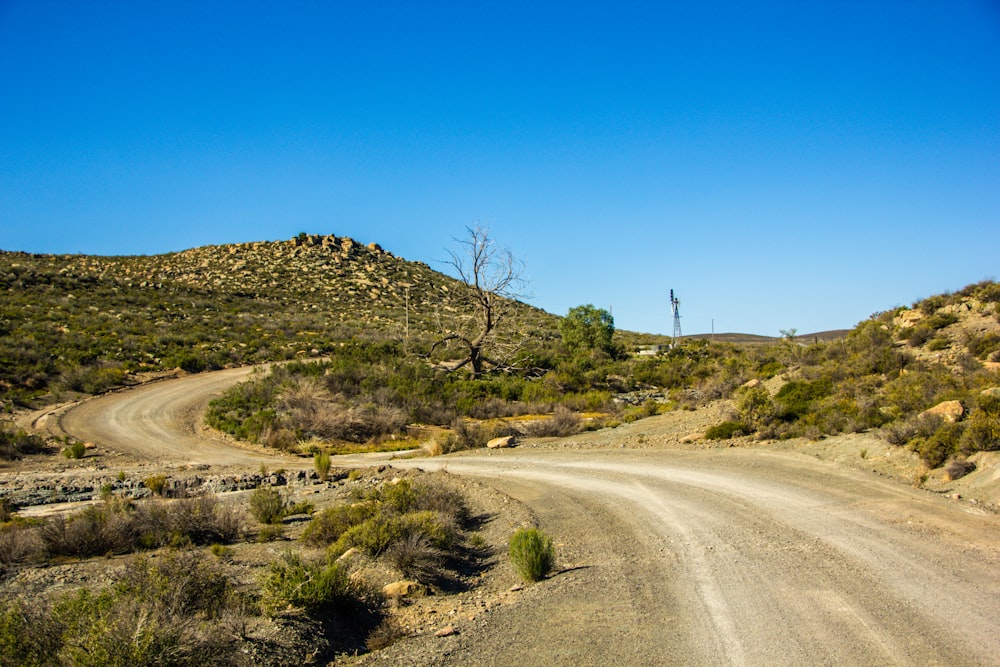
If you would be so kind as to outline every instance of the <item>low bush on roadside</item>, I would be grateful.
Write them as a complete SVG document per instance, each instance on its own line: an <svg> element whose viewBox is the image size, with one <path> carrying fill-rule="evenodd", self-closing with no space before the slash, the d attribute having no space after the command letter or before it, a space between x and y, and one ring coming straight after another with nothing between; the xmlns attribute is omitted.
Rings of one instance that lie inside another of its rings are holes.
<svg viewBox="0 0 1000 667"><path fill-rule="evenodd" d="M286 507L286 501L279 491L267 486L261 486L252 491L249 498L249 510L254 519L263 524L271 524L278 523L283 518Z"/></svg>
<svg viewBox="0 0 1000 667"><path fill-rule="evenodd" d="M216 564L193 552L175 552L153 561L141 557L129 561L124 570L114 576L110 584L96 590L83 589L49 598L6 597L0 600L0 664L9 665L227 665L240 663L239 645L220 621L223 611L231 607L235 589L232 580Z"/></svg>
<svg viewBox="0 0 1000 667"><path fill-rule="evenodd" d="M136 504L115 497L68 515L59 515L47 519L6 525L0 531L0 564L12 564L52 558L84 558L126 553L165 546L206 545L214 543L229 543L239 538L242 532L240 518L234 510L223 506L211 496L168 501L147 500Z"/></svg>
<svg viewBox="0 0 1000 667"><path fill-rule="evenodd" d="M322 481L326 481L330 471L331 465L331 461L330 454L325 451L318 451L314 453L314 467L319 477Z"/></svg>
<svg viewBox="0 0 1000 667"><path fill-rule="evenodd" d="M62 452L65 457L69 459L80 459L84 457L86 453L86 448L83 442L75 441L70 443L64 448Z"/></svg>
<svg viewBox="0 0 1000 667"><path fill-rule="evenodd" d="M143 481L143 485L154 494L159 496L163 496L166 488L167 479L165 475L158 474L147 477Z"/></svg>
<svg viewBox="0 0 1000 667"><path fill-rule="evenodd" d="M26 455L43 453L46 449L44 440L36 435L29 434L22 430L10 431L4 428L0 428L0 460L17 460Z"/></svg>
<svg viewBox="0 0 1000 667"><path fill-rule="evenodd" d="M378 594L350 576L347 567L330 559L307 560L288 550L269 565L266 572L260 577L260 606L265 615L274 616L290 608L299 609L311 614L323 614L338 611L353 611L359 607L377 607L381 602Z"/></svg>
<svg viewBox="0 0 1000 667"><path fill-rule="evenodd" d="M351 548L357 548L374 558L384 557L399 570L423 583L433 583L440 580L449 562L458 559L456 551L462 540L462 530L470 518L462 495L442 483L422 480L414 483L406 478L392 483L386 483L360 494L356 503L328 508L314 516L303 532L302 540L313 546L328 546L331 555L339 555Z"/></svg>
<svg viewBox="0 0 1000 667"><path fill-rule="evenodd" d="M527 582L536 582L546 577L555 565L555 551L551 539L536 528L521 528L512 535L509 545L509 554L510 560L517 574Z"/></svg>
<svg viewBox="0 0 1000 667"><path fill-rule="evenodd" d="M583 429L583 421L577 413L561 405L556 407L551 418L538 420L529 422L522 427L525 435L531 437L563 437L576 434Z"/></svg>
<svg viewBox="0 0 1000 667"><path fill-rule="evenodd" d="M741 422L735 421L725 421L708 428L705 433L705 438L711 440L728 439L749 434L753 430Z"/></svg>

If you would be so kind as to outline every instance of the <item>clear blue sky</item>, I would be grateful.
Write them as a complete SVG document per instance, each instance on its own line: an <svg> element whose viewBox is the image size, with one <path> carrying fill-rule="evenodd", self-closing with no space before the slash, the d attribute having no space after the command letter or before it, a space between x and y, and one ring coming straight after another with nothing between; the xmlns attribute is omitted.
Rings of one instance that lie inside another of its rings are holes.
<svg viewBox="0 0 1000 667"><path fill-rule="evenodd" d="M51 253L155 254L209 244L290 238L301 231L349 236L442 270L453 238L478 221L525 262L533 304L559 315L584 302L611 309L618 328L670 333L669 289L679 294L684 333L735 331L771 335L793 327L801 333L852 326L869 314L985 279L1000 279L1000 4L995 0L817 0L750 2L242 2L0 0L0 249Z"/></svg>

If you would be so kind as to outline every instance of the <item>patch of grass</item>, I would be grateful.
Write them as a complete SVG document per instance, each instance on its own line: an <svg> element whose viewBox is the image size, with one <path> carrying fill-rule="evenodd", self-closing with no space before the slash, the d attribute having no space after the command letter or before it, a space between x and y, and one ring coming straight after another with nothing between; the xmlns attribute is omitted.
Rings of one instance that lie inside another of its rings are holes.
<svg viewBox="0 0 1000 667"><path fill-rule="evenodd" d="M735 421L724 421L707 429L705 433L705 438L710 440L729 439L740 436L746 435L752 432L751 428L741 422Z"/></svg>
<svg viewBox="0 0 1000 667"><path fill-rule="evenodd" d="M314 453L314 466L317 473L322 481L326 481L328 477L331 466L331 461L330 454L326 451L321 450Z"/></svg>
<svg viewBox="0 0 1000 667"><path fill-rule="evenodd" d="M83 442L75 441L68 444L62 451L64 456L69 459L82 459L86 453L86 448Z"/></svg>
<svg viewBox="0 0 1000 667"><path fill-rule="evenodd" d="M10 431L4 428L0 428L0 460L17 460L25 455L38 454L46 451L46 447L43 439L33 434L29 434L22 430Z"/></svg>
<svg viewBox="0 0 1000 667"><path fill-rule="evenodd" d="M286 500L280 492L268 486L261 486L252 491L249 498L249 510L254 519L263 524L272 524L279 523L284 516L287 508Z"/></svg>
<svg viewBox="0 0 1000 667"><path fill-rule="evenodd" d="M375 604L380 602L375 594L350 577L347 568L331 560L309 561L290 551L286 551L277 559L271 562L259 581L261 610L268 616L274 616L289 609L299 609L312 614Z"/></svg>
<svg viewBox="0 0 1000 667"><path fill-rule="evenodd" d="M167 480L166 476L160 474L147 477L143 481L143 485L156 495L163 497L166 486Z"/></svg>
<svg viewBox="0 0 1000 667"><path fill-rule="evenodd" d="M84 589L60 595L53 600L6 597L0 600L0 662L5 665L180 665L235 664L239 655L239 644L233 642L218 619L229 603L233 586L229 577L211 562L193 552L175 552L153 562L142 558L130 561L108 586L95 590Z"/></svg>
<svg viewBox="0 0 1000 667"><path fill-rule="evenodd" d="M553 568L555 563L555 550L550 538L536 528L521 528L512 535L509 545L509 554L510 560L515 570L521 578L527 582L536 582L546 577Z"/></svg>

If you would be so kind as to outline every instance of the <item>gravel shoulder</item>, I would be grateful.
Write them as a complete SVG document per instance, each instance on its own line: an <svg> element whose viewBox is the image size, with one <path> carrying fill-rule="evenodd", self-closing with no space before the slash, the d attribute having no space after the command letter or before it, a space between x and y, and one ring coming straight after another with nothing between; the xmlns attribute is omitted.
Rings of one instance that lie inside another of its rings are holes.
<svg viewBox="0 0 1000 667"><path fill-rule="evenodd" d="M752 443L748 441L706 443L689 436L718 421L728 407L720 403L706 410L672 413L614 429L561 439L529 441L514 449L391 461L393 468L444 471L469 482L468 491L492 518L490 538L500 552L504 535L521 523L535 522L556 539L560 569L543 582L520 589L502 551L478 588L458 601L425 599L412 614L411 636L379 652L340 660L345 664L486 665L512 664L639 665L673 663L709 665L890 664L995 665L1000 646L994 623L1000 612L1000 518L990 509L996 500L995 468L985 464L965 481L925 480L937 493L906 482L921 471L913 458L864 434L817 442ZM273 465L281 459L199 434L197 417L208 399L240 374L185 377L89 401L58 418L63 430L137 462L227 467ZM456 632L439 638L430 630L448 623ZM339 465L371 465L371 459L340 460Z"/></svg>

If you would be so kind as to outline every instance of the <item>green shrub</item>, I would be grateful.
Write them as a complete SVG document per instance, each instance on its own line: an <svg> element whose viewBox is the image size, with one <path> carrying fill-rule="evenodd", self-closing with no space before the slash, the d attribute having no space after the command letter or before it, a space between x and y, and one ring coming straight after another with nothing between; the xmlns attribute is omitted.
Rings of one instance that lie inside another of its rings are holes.
<svg viewBox="0 0 1000 667"><path fill-rule="evenodd" d="M965 344L971 354L981 360L987 360L996 354L1000 352L1000 334L994 333L979 335L970 335L965 342Z"/></svg>
<svg viewBox="0 0 1000 667"><path fill-rule="evenodd" d="M279 523L277 524L262 524L256 536L255 541L260 544L272 542L284 539L284 526Z"/></svg>
<svg viewBox="0 0 1000 667"><path fill-rule="evenodd" d="M972 415L962 436L961 449L965 451L991 451L1000 450L1000 418L977 410Z"/></svg>
<svg viewBox="0 0 1000 667"><path fill-rule="evenodd" d="M260 579L260 607L266 615L273 616L290 608L300 609L313 614L339 608L343 609L372 603L375 599L372 593L364 589L361 584L351 578L346 568L338 563L330 561L307 561L292 552L285 552L279 559L272 561Z"/></svg>
<svg viewBox="0 0 1000 667"><path fill-rule="evenodd" d="M52 618L59 630L58 664L88 665L190 665L231 663L236 657L236 648L219 624L203 622L217 617L228 600L231 582L217 567L199 554L174 554L154 563L143 559L132 561L110 586L96 592L84 590L62 596L53 607Z"/></svg>
<svg viewBox="0 0 1000 667"><path fill-rule="evenodd" d="M936 468L940 466L949 458L958 452L961 438L965 429L965 424L959 423L949 423L945 422L928 437L924 438L919 438L911 443L911 447L930 468Z"/></svg>
<svg viewBox="0 0 1000 667"><path fill-rule="evenodd" d="M41 453L45 451L45 443L43 439L33 434L29 434L22 430L12 432L0 427L0 459L7 460L16 460L25 455Z"/></svg>
<svg viewBox="0 0 1000 667"><path fill-rule="evenodd" d="M527 582L533 582L541 580L553 569L555 562L555 552L551 539L540 531L534 528L521 528L512 535L509 545L509 557L516 572Z"/></svg>
<svg viewBox="0 0 1000 667"><path fill-rule="evenodd" d="M147 477L143 481L143 485L153 493L159 496L163 496L166 486L167 480L166 476L160 474Z"/></svg>
<svg viewBox="0 0 1000 667"><path fill-rule="evenodd" d="M312 546L325 546L335 542L350 528L370 518L375 508L372 504L364 503L356 505L340 505L326 509L314 516L304 529L301 539Z"/></svg>
<svg viewBox="0 0 1000 667"><path fill-rule="evenodd" d="M950 341L946 338L933 338L927 345L927 349L930 351L939 351L943 350L948 349L951 345Z"/></svg>
<svg viewBox="0 0 1000 667"><path fill-rule="evenodd" d="M741 422L735 421L725 421L715 425L706 430L705 438L710 440L725 439L746 435L752 432L752 429Z"/></svg>
<svg viewBox="0 0 1000 667"><path fill-rule="evenodd" d="M648 400L640 405L627 408L621 418L623 423L630 423L653 416L658 415L660 408L660 404L653 400Z"/></svg>
<svg viewBox="0 0 1000 667"><path fill-rule="evenodd" d="M0 599L0 664L4 667L40 667L56 664L55 657L60 647L60 629L54 620L47 604L33 596L30 600L24 597L7 597Z"/></svg>
<svg viewBox="0 0 1000 667"><path fill-rule="evenodd" d="M443 550L450 549L455 541L455 533L452 527L441 521L437 513L429 511L421 511L400 515L385 513L379 513L345 531L333 547L333 553L342 553L352 547L360 548L373 557L381 556L394 543L407 539L416 534L425 535L431 543Z"/></svg>
<svg viewBox="0 0 1000 667"><path fill-rule="evenodd" d="M249 500L249 510L251 514L260 524L272 524L280 522L284 516L287 505L286 501L280 492L268 486L261 486L251 492Z"/></svg>
<svg viewBox="0 0 1000 667"><path fill-rule="evenodd" d="M818 400L832 393L832 383L826 379L811 381L794 381L786 383L774 396L775 412L775 417L782 421L789 422L794 421L802 417L810 411Z"/></svg>
<svg viewBox="0 0 1000 667"><path fill-rule="evenodd" d="M329 453L325 451L317 451L314 455L314 466L318 475L321 480L326 481L331 467L331 459Z"/></svg>
<svg viewBox="0 0 1000 667"><path fill-rule="evenodd" d="M914 327L908 338L908 342L911 346L916 347L923 345L929 341L934 337L935 329L925 323L922 323L915 327Z"/></svg>
<svg viewBox="0 0 1000 667"><path fill-rule="evenodd" d="M69 459L80 459L84 457L86 453L86 448L83 442L75 441L66 446L63 450L63 455Z"/></svg>
<svg viewBox="0 0 1000 667"><path fill-rule="evenodd" d="M946 327L957 322L959 318L953 313L937 312L926 320L926 324L934 330L936 331Z"/></svg>
<svg viewBox="0 0 1000 667"><path fill-rule="evenodd" d="M736 406L739 417L739 422L749 427L751 432L756 429L771 422L774 416L775 408L769 392L766 387L758 385L739 390L736 395Z"/></svg>

